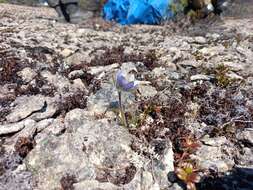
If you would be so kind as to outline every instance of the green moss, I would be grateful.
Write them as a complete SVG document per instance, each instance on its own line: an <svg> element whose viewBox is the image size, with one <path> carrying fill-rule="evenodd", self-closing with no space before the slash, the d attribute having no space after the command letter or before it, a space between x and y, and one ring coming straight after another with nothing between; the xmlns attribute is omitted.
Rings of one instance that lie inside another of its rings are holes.
<svg viewBox="0 0 253 190"><path fill-rule="evenodd" d="M144 124L146 120L147 117L152 115L152 114L156 113L157 106L150 104L151 105L147 105L144 109L145 110L140 111L137 113L136 113L129 115L128 120L131 127L137 128Z"/></svg>
<svg viewBox="0 0 253 190"><path fill-rule="evenodd" d="M205 56L199 51L197 51L193 53L193 57L194 56L196 61L203 60L205 59ZM192 15L188 15L192 17L193 15L194 14L196 13L194 11L190 11L189 14L191 13Z"/></svg>
<svg viewBox="0 0 253 190"><path fill-rule="evenodd" d="M188 0L180 0L180 4L184 7L188 6Z"/></svg>
<svg viewBox="0 0 253 190"><path fill-rule="evenodd" d="M222 64L220 64L215 70L215 76L217 81L217 85L221 87L226 87L233 83L235 81L233 80L227 76L227 74L230 70L229 67L226 66Z"/></svg>
<svg viewBox="0 0 253 190"><path fill-rule="evenodd" d="M174 0L172 4L170 6L171 11L175 14L180 13L178 12L183 12L186 6L187 8L188 4L188 0Z"/></svg>

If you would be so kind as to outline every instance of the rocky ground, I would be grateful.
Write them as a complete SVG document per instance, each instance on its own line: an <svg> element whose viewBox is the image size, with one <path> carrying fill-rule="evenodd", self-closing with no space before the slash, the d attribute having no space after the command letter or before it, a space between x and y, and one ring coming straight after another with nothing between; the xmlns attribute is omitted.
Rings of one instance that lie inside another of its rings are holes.
<svg viewBox="0 0 253 190"><path fill-rule="evenodd" d="M1 4L0 9L0 190L59 190L115 190L181 190L197 182L197 190L253 190L253 35L253 21L251 16L218 18L208 18L193 25L184 21L167 23L162 26L146 26L140 25L125 27L105 22L100 19L92 19L78 25L55 22L56 15L53 10L46 8L32 8ZM118 100L117 94L112 79L118 69L135 72L136 79L150 81L149 85L139 87L138 93L124 93L123 101L129 126L124 127L119 123L116 110L112 111L112 104ZM190 167L195 168L189 172Z"/></svg>

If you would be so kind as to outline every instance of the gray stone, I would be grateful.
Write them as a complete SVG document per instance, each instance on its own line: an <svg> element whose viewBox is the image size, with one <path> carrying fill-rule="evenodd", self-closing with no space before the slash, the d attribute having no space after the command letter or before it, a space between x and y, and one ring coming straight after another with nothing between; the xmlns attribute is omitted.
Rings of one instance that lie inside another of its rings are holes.
<svg viewBox="0 0 253 190"><path fill-rule="evenodd" d="M87 180L85 181L84 181L74 184L74 189L77 190L95 190L99 189L100 190L121 190L123 189L113 184L109 183L99 183L98 181L94 180Z"/></svg>
<svg viewBox="0 0 253 190"><path fill-rule="evenodd" d="M78 52L74 54L66 58L65 57L65 62L69 65L77 65L81 64L83 60L85 60L89 63L91 59L90 55L89 57L89 52Z"/></svg>
<svg viewBox="0 0 253 190"><path fill-rule="evenodd" d="M158 78L166 74L166 68L162 67L157 67L152 70L152 74L153 74L155 78Z"/></svg>
<svg viewBox="0 0 253 190"><path fill-rule="evenodd" d="M221 63L223 64L223 65L228 67L232 70L235 71L239 71L243 70L243 65L241 64L236 63L238 62L230 61L225 61Z"/></svg>
<svg viewBox="0 0 253 190"><path fill-rule="evenodd" d="M81 126L88 120L95 120L94 117L94 115L88 111L81 109L74 109L67 113L64 119L64 123L66 124L67 128L67 130L72 131L72 130L76 131L76 129L80 126Z"/></svg>
<svg viewBox="0 0 253 190"><path fill-rule="evenodd" d="M172 143L170 142L168 142L167 146L160 158L154 163L156 163L154 169L154 174L156 177L156 181L161 189L166 188L170 185L169 181L168 180L168 174L174 172L174 156L172 148Z"/></svg>
<svg viewBox="0 0 253 190"><path fill-rule="evenodd" d="M127 130L118 126L112 126L105 122L94 122L86 120L83 125L77 127L75 131L65 133L60 136L48 135L39 141L36 146L29 154L26 161L28 167L34 174L34 176L38 182L38 189L54 189L60 187L59 180L67 173L76 174L78 181L92 180L96 179L96 175L102 175L103 168L106 168L113 164L113 168L124 167L130 164L127 158L130 153L131 155L130 145L133 138L127 132ZM72 127L70 122L66 127Z"/></svg>
<svg viewBox="0 0 253 190"><path fill-rule="evenodd" d="M174 183L173 186L169 187L169 190L184 190L184 188L178 184L176 183Z"/></svg>
<svg viewBox="0 0 253 190"><path fill-rule="evenodd" d="M3 125L0 125L0 135L4 135L17 132L23 129L28 126L34 126L34 121L29 119L16 123Z"/></svg>
<svg viewBox="0 0 253 190"><path fill-rule="evenodd" d="M150 85L140 85L138 88L139 91L142 97L149 98L153 97L157 94L157 90L155 89L156 88Z"/></svg>
<svg viewBox="0 0 253 190"><path fill-rule="evenodd" d="M29 118L30 118L36 121L39 121L50 118L51 117L55 114L58 109L58 104L60 104L56 101L59 101L57 96L56 96L52 98L50 97L46 97L44 98L45 104L42 110L38 112L33 113Z"/></svg>
<svg viewBox="0 0 253 190"><path fill-rule="evenodd" d="M73 87L76 88L77 92L78 90L82 91L85 91L87 95L89 93L87 88L80 78L77 79L73 80Z"/></svg>
<svg viewBox="0 0 253 190"><path fill-rule="evenodd" d="M178 80L182 77L181 76L178 72L169 72L171 73L167 73L169 74L168 77L170 80Z"/></svg>
<svg viewBox="0 0 253 190"><path fill-rule="evenodd" d="M28 83L34 79L34 78L37 74L35 71L28 67L25 68L21 71L17 73L18 75L19 76L20 76L25 83Z"/></svg>
<svg viewBox="0 0 253 190"><path fill-rule="evenodd" d="M33 120L29 119L27 119L25 124L25 128L23 129L15 135L13 139L14 139L14 143L15 142L17 141L19 137L27 137L29 138L34 136L37 131L36 124L37 123Z"/></svg>
<svg viewBox="0 0 253 190"><path fill-rule="evenodd" d="M70 49L68 49L66 48L59 53L65 58L70 56L76 51L74 51Z"/></svg>
<svg viewBox="0 0 253 190"><path fill-rule="evenodd" d="M127 129L110 124L105 120L95 121L91 118L90 112L80 109L76 109L67 113L63 124L57 123L65 126L66 132L62 134L53 134L57 131L53 124L40 132L36 137L36 146L29 154L26 160L26 164L29 170L33 172L34 178L38 183L36 189L41 190L45 188L51 189L60 188L60 180L66 173L76 175L77 181L74 185L74 189L82 189L85 187L92 189L100 188L106 190L112 189L141 190L145 187L145 189L159 190L168 186L167 174L174 171L173 160L173 152L170 142L164 151L159 160L154 160L154 165L143 156L135 153L130 147L134 138L129 134ZM120 186L112 183L118 175L131 175L132 179L126 184ZM111 179L107 182L101 182L97 179L106 174L107 168L109 168ZM136 173L124 173L125 169L121 169L132 165L136 168ZM153 173L158 181L153 181Z"/></svg>
<svg viewBox="0 0 253 190"><path fill-rule="evenodd" d="M234 72L231 71L227 73L226 72L226 76L233 80L243 80L243 78L244 77L240 76Z"/></svg>
<svg viewBox="0 0 253 190"><path fill-rule="evenodd" d="M36 128L38 133L42 131L52 124L54 120L55 119L49 118L51 119L46 119L42 120L37 123L36 124Z"/></svg>
<svg viewBox="0 0 253 190"><path fill-rule="evenodd" d="M96 92L96 94L89 96L87 102L87 109L92 113L100 114L105 112L109 106L111 102L119 101L118 100L118 94L117 90L113 84L111 84L105 83L101 85L101 89L100 90ZM122 97L123 105L124 105L127 110L131 104L132 105L133 105L135 101L135 97L132 93L124 92L122 93Z"/></svg>
<svg viewBox="0 0 253 190"><path fill-rule="evenodd" d="M233 148L226 145L220 146L216 146L202 145L197 151L194 155L192 155L190 156L194 159L196 159L197 163L201 169L205 169L216 168L218 172L225 172L231 170L235 164L233 158L232 160L232 156ZM226 156L225 156L223 152L227 152ZM221 143L223 141L222 139Z"/></svg>
<svg viewBox="0 0 253 190"><path fill-rule="evenodd" d="M69 91L71 87L71 85L68 79L65 77L61 75L57 74L52 74L51 72L47 71L43 71L42 73L41 71L41 76L45 78L48 83L54 85L59 93L64 94L67 92L65 91Z"/></svg>
<svg viewBox="0 0 253 190"><path fill-rule="evenodd" d="M251 148L245 147L244 149L243 147L241 151L237 153L237 163L238 165L246 167L246 166L249 167L249 166L253 167L253 162L252 158L253 152L253 148Z"/></svg>
<svg viewBox="0 0 253 190"><path fill-rule="evenodd" d="M253 129L249 128L247 128L242 131L236 134L236 138L241 141L248 143L251 145L253 145Z"/></svg>
<svg viewBox="0 0 253 190"><path fill-rule="evenodd" d="M168 70L173 71L177 71L177 65L174 63L172 61L171 55L166 55L162 57L159 59L159 60L158 64L161 65L165 66Z"/></svg>
<svg viewBox="0 0 253 190"><path fill-rule="evenodd" d="M82 70L75 70L71 72L70 72L68 76L68 78L72 79L77 78L79 78L84 75L84 71Z"/></svg>
<svg viewBox="0 0 253 190"><path fill-rule="evenodd" d="M168 69L163 67L160 67L153 69L152 72L153 77L157 79L164 80L178 80L180 77L179 73L171 71Z"/></svg>
<svg viewBox="0 0 253 190"><path fill-rule="evenodd" d="M193 81L203 80L208 81L210 80L210 76L205 75L201 74L196 74L198 75L194 75L190 77L190 80Z"/></svg>
<svg viewBox="0 0 253 190"><path fill-rule="evenodd" d="M183 66L187 66L196 67L200 66L200 63L195 60L182 60L184 61L180 61L178 64Z"/></svg>
<svg viewBox="0 0 253 190"><path fill-rule="evenodd" d="M135 79L134 76L138 71L136 66L138 65L133 62L126 62L122 64L120 68L121 71L126 74L127 79L130 80L130 81Z"/></svg>
<svg viewBox="0 0 253 190"><path fill-rule="evenodd" d="M199 36L194 38L194 42L199 44L203 44L207 43L207 42L206 38L202 37L203 36Z"/></svg>
<svg viewBox="0 0 253 190"><path fill-rule="evenodd" d="M59 119L54 119L52 123L44 129L43 128L43 133L41 133L42 135L45 134L51 135L58 136L62 134L66 128L66 126L63 121L64 121L63 118L57 118ZM38 137L37 139L39 139Z"/></svg>
<svg viewBox="0 0 253 190"><path fill-rule="evenodd" d="M90 67L88 72L93 75L98 75L102 73L102 72L106 73L111 72L117 68L119 68L119 64L117 63L113 64L107 66L104 66Z"/></svg>
<svg viewBox="0 0 253 190"><path fill-rule="evenodd" d="M42 111L42 109L45 105L46 101L44 97L40 95L38 96L22 96L17 98L14 102L14 107L9 115L6 116L7 121L10 122L17 122L28 117L32 114L36 112Z"/></svg>
<svg viewBox="0 0 253 190"><path fill-rule="evenodd" d="M224 46L220 45L216 46L211 47L213 46L210 47L208 45L207 47L203 47L203 48L198 51L205 56L209 56L207 57L210 58L214 56L221 55L223 55L223 53L225 50Z"/></svg>
<svg viewBox="0 0 253 190"><path fill-rule="evenodd" d="M99 9L100 9L102 5L101 6L101 1L97 0L80 0L80 5L83 10L88 11L99 11Z"/></svg>
<svg viewBox="0 0 253 190"><path fill-rule="evenodd" d="M218 147L223 145L229 142L228 141L226 138L227 137L221 136L221 137L209 138L205 138L201 139L201 143L202 142L206 145Z"/></svg>

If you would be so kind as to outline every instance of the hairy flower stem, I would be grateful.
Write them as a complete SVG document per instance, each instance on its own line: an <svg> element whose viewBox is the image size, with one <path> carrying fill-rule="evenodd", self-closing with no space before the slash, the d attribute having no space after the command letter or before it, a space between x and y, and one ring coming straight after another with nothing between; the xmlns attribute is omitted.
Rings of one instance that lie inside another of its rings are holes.
<svg viewBox="0 0 253 190"><path fill-rule="evenodd" d="M127 120L126 119L124 110L122 104L121 91L118 91L119 103L119 107L122 121L124 126L127 127L128 125L127 124Z"/></svg>

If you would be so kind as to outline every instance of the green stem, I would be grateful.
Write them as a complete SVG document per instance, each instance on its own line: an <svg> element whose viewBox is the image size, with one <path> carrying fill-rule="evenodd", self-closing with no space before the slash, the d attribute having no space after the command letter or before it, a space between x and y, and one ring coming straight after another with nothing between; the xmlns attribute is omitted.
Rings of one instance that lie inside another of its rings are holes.
<svg viewBox="0 0 253 190"><path fill-rule="evenodd" d="M120 112L122 120L124 126L127 127L128 126L127 123L124 110L122 104L121 91L118 91L119 100L119 104Z"/></svg>

